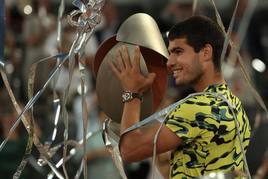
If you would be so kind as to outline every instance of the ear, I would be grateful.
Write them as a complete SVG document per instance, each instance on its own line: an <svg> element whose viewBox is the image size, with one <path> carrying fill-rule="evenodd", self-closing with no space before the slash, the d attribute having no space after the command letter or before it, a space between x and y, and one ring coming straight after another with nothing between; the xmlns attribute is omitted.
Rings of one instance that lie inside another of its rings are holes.
<svg viewBox="0 0 268 179"><path fill-rule="evenodd" d="M204 61L209 61L213 59L213 49L211 45L209 44L205 44L205 45L201 50Z"/></svg>

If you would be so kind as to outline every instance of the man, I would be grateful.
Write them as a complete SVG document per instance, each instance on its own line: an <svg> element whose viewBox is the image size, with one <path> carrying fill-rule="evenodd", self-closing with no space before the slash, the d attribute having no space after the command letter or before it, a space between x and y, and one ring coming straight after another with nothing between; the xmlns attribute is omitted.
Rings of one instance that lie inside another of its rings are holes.
<svg viewBox="0 0 268 179"><path fill-rule="evenodd" d="M236 131L235 119L228 104L217 96L208 93L187 98L184 102L177 106L166 118L165 125L161 128L157 142L157 153L162 153L171 150L173 150L170 161L170 178L191 178L206 175L212 172L228 172L236 170L242 170L244 166L243 156ZM169 40L169 45L168 49L170 54L167 63L167 67L172 73L177 85L190 85L194 88L196 92L209 92L223 95L234 108L234 112L239 123L239 127L245 151L249 143L250 135L250 127L247 117L239 99L232 94L225 81L221 73L220 57L224 41L224 35L218 25L208 18L200 16L193 16L186 20L177 24L171 28L168 36ZM122 88L126 91L137 93L136 96L142 95L146 90L150 88L155 76L152 72L147 76L141 75L139 66L140 54L138 46L135 52L133 65L131 63L127 48L123 46L118 49L116 64L110 63L111 68L121 82ZM120 149L122 157L125 162L132 162L142 160L153 155L153 142L156 132L161 123L150 127L146 130L135 130L121 136ZM121 124L121 133L140 120L140 112L141 100L135 97L131 100L124 102L124 106Z"/></svg>

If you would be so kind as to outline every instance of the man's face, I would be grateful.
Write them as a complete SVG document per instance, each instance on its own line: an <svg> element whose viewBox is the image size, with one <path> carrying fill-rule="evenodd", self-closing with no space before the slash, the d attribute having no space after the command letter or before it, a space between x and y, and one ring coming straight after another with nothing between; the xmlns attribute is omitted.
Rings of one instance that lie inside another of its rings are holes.
<svg viewBox="0 0 268 179"><path fill-rule="evenodd" d="M168 49L170 54L169 57L167 64L169 71L171 71L177 85L181 86L182 85L193 85L197 83L200 79L203 73L202 65L201 64L199 54L198 52L196 53L193 48L189 45L188 46L187 42L185 38L179 38L173 40L169 42L169 45Z"/></svg>

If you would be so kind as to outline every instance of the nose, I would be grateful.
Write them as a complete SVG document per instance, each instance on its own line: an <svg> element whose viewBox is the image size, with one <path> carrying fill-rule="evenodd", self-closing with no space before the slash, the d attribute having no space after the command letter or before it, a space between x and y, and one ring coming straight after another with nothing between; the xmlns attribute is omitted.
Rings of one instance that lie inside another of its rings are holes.
<svg viewBox="0 0 268 179"><path fill-rule="evenodd" d="M173 64L174 63L171 57L169 56L167 61L166 64L169 69Z"/></svg>

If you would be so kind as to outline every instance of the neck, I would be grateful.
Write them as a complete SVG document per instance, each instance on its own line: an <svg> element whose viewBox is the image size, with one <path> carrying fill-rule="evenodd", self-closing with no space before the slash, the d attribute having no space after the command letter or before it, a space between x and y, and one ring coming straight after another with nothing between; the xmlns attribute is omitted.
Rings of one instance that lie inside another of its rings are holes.
<svg viewBox="0 0 268 179"><path fill-rule="evenodd" d="M226 83L221 72L218 71L214 71L214 73L206 73L200 78L198 82L193 85L193 89L194 88L196 92L201 92L210 85L215 84Z"/></svg>

